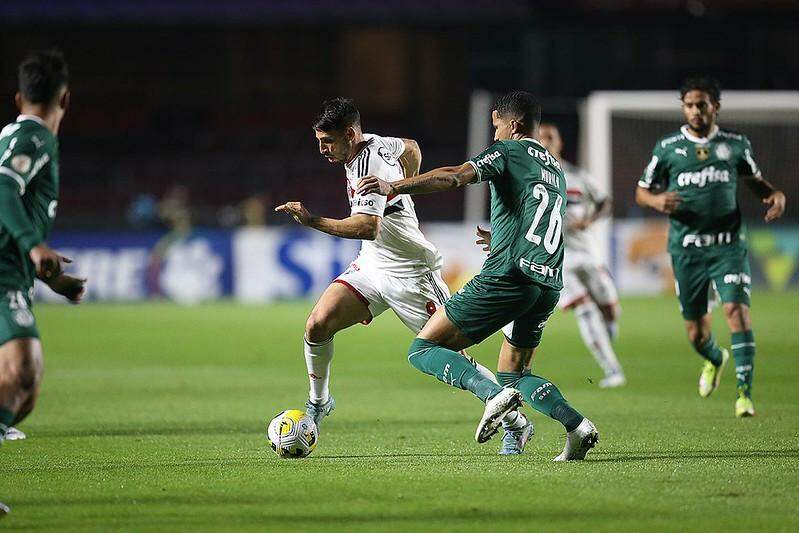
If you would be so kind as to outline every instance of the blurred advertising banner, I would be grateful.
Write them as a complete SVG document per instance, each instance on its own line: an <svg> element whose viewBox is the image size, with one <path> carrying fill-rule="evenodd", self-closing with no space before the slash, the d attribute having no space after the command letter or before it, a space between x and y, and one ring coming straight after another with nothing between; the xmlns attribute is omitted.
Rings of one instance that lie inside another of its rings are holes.
<svg viewBox="0 0 799 533"><path fill-rule="evenodd" d="M666 251L668 224L665 220L614 220L613 230L611 271L621 292L627 294L654 294L674 291L674 282L669 255ZM799 289L799 226L749 227L747 234L753 285L776 291Z"/></svg>
<svg viewBox="0 0 799 533"><path fill-rule="evenodd" d="M159 298L190 304L223 298L255 303L286 299L311 298L318 296L337 275L344 271L357 254L361 242L330 237L315 231L291 227L265 228L233 230L199 230L184 234L148 232L110 232L60 233L51 238L51 245L73 260L68 270L76 276L89 278L87 299L98 301L131 301ZM635 220L616 220L613 226L610 269L622 294L654 294L674 291L669 256L665 253L667 225L664 221ZM749 230L753 284L776 290L799 289L799 226L775 227L757 227ZM480 270L485 254L476 243L475 226L461 223L423 224L423 232L438 247L444 258L443 277L454 292ZM58 297L45 287L37 285L37 298L46 301L59 301Z"/></svg>

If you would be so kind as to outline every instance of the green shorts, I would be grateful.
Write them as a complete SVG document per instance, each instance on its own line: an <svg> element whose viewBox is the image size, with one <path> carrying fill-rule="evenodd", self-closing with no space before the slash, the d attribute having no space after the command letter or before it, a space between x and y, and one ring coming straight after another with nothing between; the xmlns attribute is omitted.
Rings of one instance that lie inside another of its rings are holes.
<svg viewBox="0 0 799 533"><path fill-rule="evenodd" d="M533 348L539 345L547 319L552 315L559 299L560 291L529 282L510 277L501 277L478 274L445 303L445 311L449 319L472 341L477 344L501 329L509 343L520 348Z"/></svg>
<svg viewBox="0 0 799 533"><path fill-rule="evenodd" d="M676 290L684 320L696 320L708 313L710 282L714 283L723 303L742 303L750 306L751 280L751 273L748 258L748 249L735 249L723 254L704 255L672 254L672 263L675 279Z"/></svg>
<svg viewBox="0 0 799 533"><path fill-rule="evenodd" d="M32 310L31 299L28 291L18 290L0 289L0 345L16 338L40 338Z"/></svg>

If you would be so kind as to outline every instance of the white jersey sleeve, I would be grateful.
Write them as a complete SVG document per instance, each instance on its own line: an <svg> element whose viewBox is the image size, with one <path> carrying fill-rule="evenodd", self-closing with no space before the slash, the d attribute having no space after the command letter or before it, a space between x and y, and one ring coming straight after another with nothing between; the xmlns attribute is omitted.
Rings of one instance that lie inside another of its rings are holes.
<svg viewBox="0 0 799 533"><path fill-rule="evenodd" d="M399 159L402 155L405 150L405 144L403 139L394 137L381 137L383 148L388 155L394 159Z"/></svg>

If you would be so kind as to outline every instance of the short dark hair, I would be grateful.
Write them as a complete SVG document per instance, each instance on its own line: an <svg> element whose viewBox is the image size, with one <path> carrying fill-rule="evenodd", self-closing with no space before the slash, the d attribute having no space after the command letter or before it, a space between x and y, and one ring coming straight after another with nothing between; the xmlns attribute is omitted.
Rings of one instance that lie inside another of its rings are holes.
<svg viewBox="0 0 799 533"><path fill-rule="evenodd" d="M360 114L352 99L341 97L337 97L323 102L320 112L314 122L313 129L324 132L339 131L351 126L360 126Z"/></svg>
<svg viewBox="0 0 799 533"><path fill-rule="evenodd" d="M541 121L542 106L531 93L524 91L513 91L498 98L493 108L501 116L511 116L524 125L528 132L532 132Z"/></svg>
<svg viewBox="0 0 799 533"><path fill-rule="evenodd" d="M689 78L684 81L680 89L680 99L682 100L688 92L695 90L706 92L714 103L720 103L721 95L721 90L719 82L714 78L706 76L697 76Z"/></svg>
<svg viewBox="0 0 799 533"><path fill-rule="evenodd" d="M68 84L68 67L61 51L53 50L34 51L27 54L23 61L19 64L18 71L19 91L28 102L36 104L52 104L61 89Z"/></svg>

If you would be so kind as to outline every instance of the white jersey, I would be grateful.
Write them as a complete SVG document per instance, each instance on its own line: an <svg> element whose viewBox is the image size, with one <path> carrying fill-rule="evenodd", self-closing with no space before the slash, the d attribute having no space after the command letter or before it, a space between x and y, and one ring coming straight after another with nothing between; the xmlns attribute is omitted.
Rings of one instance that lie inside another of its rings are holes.
<svg viewBox="0 0 799 533"><path fill-rule="evenodd" d="M592 215L600 203L607 199L607 196L597 189L591 176L578 167L562 161L562 168L566 178L567 190L566 228L571 221L584 219ZM565 268L582 263L601 263L600 255L595 247L595 241L589 229L585 230L572 230L566 229L564 233L565 259Z"/></svg>
<svg viewBox="0 0 799 533"><path fill-rule="evenodd" d="M385 197L377 194L360 195L356 193L359 180L367 176L375 176L388 182L404 179L403 168L398 160L405 148L402 139L371 134L364 134L365 144L355 158L345 165L347 180L347 190L352 214L368 214L382 217L378 236L374 241L364 240L356 263L361 266L371 267L401 277L416 276L441 268L442 258L434 245L427 240L421 231L413 202L410 196L406 194Z"/></svg>

